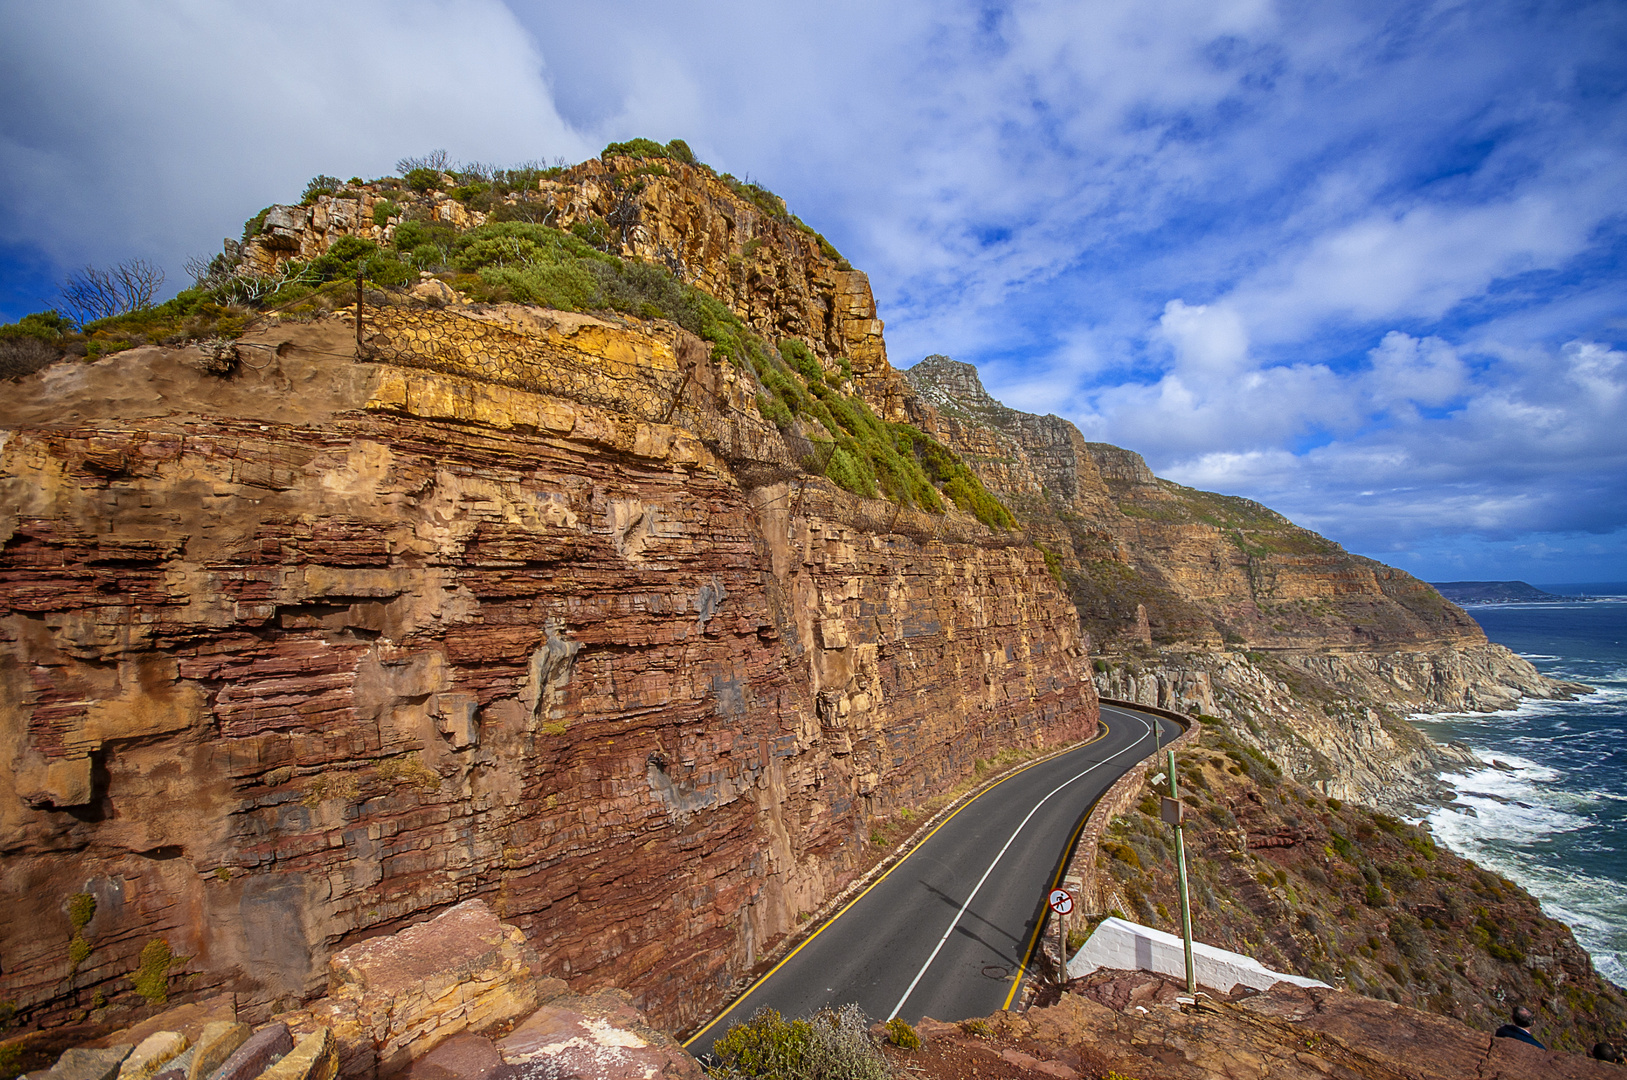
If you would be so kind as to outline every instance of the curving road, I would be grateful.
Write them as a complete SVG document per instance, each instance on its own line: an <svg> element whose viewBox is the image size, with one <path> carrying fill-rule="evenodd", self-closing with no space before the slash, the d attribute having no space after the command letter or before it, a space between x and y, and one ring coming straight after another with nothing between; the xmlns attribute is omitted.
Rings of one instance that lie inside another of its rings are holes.
<svg viewBox="0 0 1627 1080"><path fill-rule="evenodd" d="M924 1015L947 1021L988 1015L1010 1004L1048 912L1044 899L1062 876L1068 855L1092 804L1122 775L1182 731L1178 724L1151 714L1104 704L1101 711L1105 732L1090 743L1012 774L961 807L915 848L686 1042L695 1051L706 1049L732 1025L767 1005L790 1017L809 1015L824 1006L857 1002L872 1019L900 1016L913 1024Z"/></svg>

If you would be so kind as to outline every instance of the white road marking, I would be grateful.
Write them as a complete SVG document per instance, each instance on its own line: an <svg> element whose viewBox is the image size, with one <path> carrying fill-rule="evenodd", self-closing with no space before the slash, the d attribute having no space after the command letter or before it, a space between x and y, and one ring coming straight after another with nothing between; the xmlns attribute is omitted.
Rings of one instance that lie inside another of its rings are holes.
<svg viewBox="0 0 1627 1080"><path fill-rule="evenodd" d="M945 931L929 957L886 1019L890 1021L896 1017L970 906L997 864L1035 813L1053 796L1087 774L1113 761L1141 743L1144 736L1104 761L1096 763L1057 786L1034 806L1001 848ZM1113 710L1141 722L1149 735L1156 729L1136 714Z"/></svg>

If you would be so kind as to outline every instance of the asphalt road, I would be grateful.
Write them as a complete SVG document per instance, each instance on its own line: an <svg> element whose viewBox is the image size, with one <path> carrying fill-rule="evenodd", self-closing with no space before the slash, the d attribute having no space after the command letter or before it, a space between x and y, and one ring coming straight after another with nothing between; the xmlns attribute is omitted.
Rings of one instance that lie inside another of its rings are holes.
<svg viewBox="0 0 1627 1080"><path fill-rule="evenodd" d="M765 1005L788 1017L808 1016L822 1007L857 1002L873 1020L900 1016L913 1024L924 1015L947 1021L986 1016L1006 1006L1015 994L1047 912L1046 897L1062 876L1067 854L1093 803L1123 774L1156 750L1174 739L1181 727L1155 715L1103 704L1101 711L1106 733L1090 743L1011 775L960 808L911 852L747 990L685 1044L698 1052Z"/></svg>

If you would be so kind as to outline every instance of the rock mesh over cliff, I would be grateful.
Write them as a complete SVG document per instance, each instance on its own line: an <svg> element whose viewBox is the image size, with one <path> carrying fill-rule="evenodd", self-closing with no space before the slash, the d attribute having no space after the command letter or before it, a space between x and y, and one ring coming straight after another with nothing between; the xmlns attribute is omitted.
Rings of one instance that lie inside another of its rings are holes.
<svg viewBox="0 0 1627 1080"><path fill-rule="evenodd" d="M252 1020L316 994L333 952L477 897L522 931L544 970L583 991L616 983L669 1029L704 1018L771 946L859 873L872 820L944 793L998 755L1080 741L1096 732L1096 698L1074 609L1022 534L854 496L800 470L798 444L760 416L757 380L669 322L446 301L432 290L428 303L368 306L360 359L351 313L260 322L229 346L136 348L96 362L61 362L8 390L0 455L0 856L9 917L0 928L0 1001L31 1026L107 1017L174 997L231 990ZM648 242L675 246L688 271L764 332L804 335L834 371L839 353L880 411L907 389L887 365L868 285L791 223L764 220L715 176L677 172L646 190ZM329 203L271 211L244 258L272 261L378 227ZM558 199L594 202L595 162Z"/></svg>

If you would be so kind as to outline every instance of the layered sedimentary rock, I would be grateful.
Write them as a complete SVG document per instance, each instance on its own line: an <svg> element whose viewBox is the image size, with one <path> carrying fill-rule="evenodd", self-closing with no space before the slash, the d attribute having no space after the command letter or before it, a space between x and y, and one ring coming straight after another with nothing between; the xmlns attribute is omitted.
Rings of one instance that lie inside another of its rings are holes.
<svg viewBox="0 0 1627 1080"><path fill-rule="evenodd" d="M999 493L1058 559L1070 582L1086 627L1100 640L1216 648L1232 642L1255 649L1328 650L1479 645L1486 641L1477 624L1428 585L1403 572L1360 557L1249 500L1197 491L1157 478L1137 453L1086 440L1064 419L1012 411L988 396L971 366L934 356L907 370L906 377L935 412L925 420L972 464L989 487Z"/></svg>
<svg viewBox="0 0 1627 1080"><path fill-rule="evenodd" d="M467 229L501 217L499 209L524 208L529 216L559 228L591 223L604 232L606 245L620 255L664 266L681 279L720 299L770 342L792 337L806 343L829 371L840 357L849 360L856 387L880 416L902 420L912 391L888 361L882 325L867 275L850 267L822 238L787 213L783 202L763 191L731 183L707 167L666 160L653 168L634 158L589 159L538 185L538 191L512 194L497 206L478 211L453 196L455 178L444 174L439 187L417 193L397 184L348 184L336 195L319 195L310 206L268 207L258 232L240 248L246 267L270 274L291 259L314 259L346 235L387 243L406 214ZM376 225L374 213L382 207L397 212Z"/></svg>
<svg viewBox="0 0 1627 1080"><path fill-rule="evenodd" d="M1294 775L1333 795L1400 806L1429 793L1439 767L1464 760L1467 751L1433 744L1402 718L1412 712L1502 709L1527 696L1558 696L1581 688L1552 682L1505 648L1488 642L1475 621L1429 586L1404 572L1356 555L1249 500L1190 489L1155 476L1137 453L1086 440L1072 424L1056 416L1036 416L1008 408L987 394L972 366L934 355L903 373L920 398L913 408L916 421L956 449L1017 515L1068 585L1084 626L1107 654L1096 662L1098 691L1108 696L1189 712L1234 716L1249 722L1251 737Z"/></svg>
<svg viewBox="0 0 1627 1080"><path fill-rule="evenodd" d="M959 515L936 517L860 500L787 467L786 450L733 373L675 327L510 309L458 315L431 309L376 315L368 333L417 341L417 369L355 360L352 321L336 316L245 336L229 378L192 349L144 348L91 364L61 363L9 391L0 459L0 887L11 914L0 927L0 997L34 1025L174 995L233 989L251 1020L319 991L331 952L477 896L523 932L545 968L584 990L615 982L670 1028L703 1016L776 939L857 872L869 819L949 787L998 750L1088 738L1097 718L1076 618L1032 546Z"/></svg>

